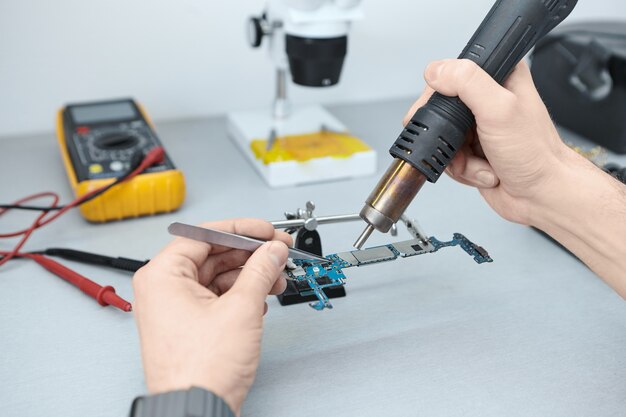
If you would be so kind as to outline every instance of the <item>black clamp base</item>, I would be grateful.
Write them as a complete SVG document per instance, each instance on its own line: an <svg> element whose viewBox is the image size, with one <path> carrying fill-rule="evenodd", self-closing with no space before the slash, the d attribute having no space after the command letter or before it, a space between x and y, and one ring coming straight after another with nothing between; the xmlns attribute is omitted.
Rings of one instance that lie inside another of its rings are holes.
<svg viewBox="0 0 626 417"><path fill-rule="evenodd" d="M316 230L311 231L301 228L298 232L295 241L295 247L317 255L322 256L322 251L321 238L319 234ZM309 302L318 300L315 295L304 296L300 295L295 283L291 281L287 281L287 287L284 293L277 296L279 303L284 306ZM345 288L341 286L342 287L326 288L322 290L328 298L337 298L346 296Z"/></svg>
<svg viewBox="0 0 626 417"><path fill-rule="evenodd" d="M302 303L316 301L318 300L315 295L301 296L298 291L295 284L291 281L287 281L287 290L283 294L277 295L278 300L281 305L285 306ZM328 298L337 298L346 296L346 292L344 286L329 288L322 289Z"/></svg>

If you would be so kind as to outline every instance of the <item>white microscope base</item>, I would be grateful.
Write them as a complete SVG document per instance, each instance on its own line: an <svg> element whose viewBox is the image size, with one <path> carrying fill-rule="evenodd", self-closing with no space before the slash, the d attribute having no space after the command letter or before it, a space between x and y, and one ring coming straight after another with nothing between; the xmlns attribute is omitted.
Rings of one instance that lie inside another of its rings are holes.
<svg viewBox="0 0 626 417"><path fill-rule="evenodd" d="M277 124L269 115L267 111L249 111L232 113L228 115L228 134L267 183L270 187L281 187L366 176L375 174L377 162L376 152L372 150L356 153L352 156L339 158L331 157L317 158L304 162L290 161L276 162L265 164L254 156L250 145L253 140L266 139L272 128L277 128L278 136L294 135L319 132L322 125L330 130L343 132L347 131L346 127L326 110L320 106L295 107L288 119Z"/></svg>

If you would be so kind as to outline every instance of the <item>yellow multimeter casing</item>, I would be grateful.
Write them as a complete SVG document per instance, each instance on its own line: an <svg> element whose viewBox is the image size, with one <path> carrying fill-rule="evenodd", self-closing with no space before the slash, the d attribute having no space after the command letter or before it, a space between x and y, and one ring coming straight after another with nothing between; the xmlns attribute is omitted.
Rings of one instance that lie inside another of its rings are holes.
<svg viewBox="0 0 626 417"><path fill-rule="evenodd" d="M144 109L131 98L107 101L71 104L59 110L57 117L57 137L69 181L77 197L111 183L126 172L130 166L131 160L136 153L146 154L149 150L157 146L162 146ZM88 220L94 222L103 222L173 211L181 206L185 197L185 183L183 173L175 167L167 153L163 163L155 165L128 181L118 185L79 207L81 214Z"/></svg>

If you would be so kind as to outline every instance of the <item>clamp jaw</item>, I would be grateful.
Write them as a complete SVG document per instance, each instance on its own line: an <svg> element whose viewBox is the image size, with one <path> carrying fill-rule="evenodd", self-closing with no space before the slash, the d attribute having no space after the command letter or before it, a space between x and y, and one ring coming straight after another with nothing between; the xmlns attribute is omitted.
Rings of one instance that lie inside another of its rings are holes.
<svg viewBox="0 0 626 417"><path fill-rule="evenodd" d="M295 212L284 212L286 220L271 222L276 229L283 229L290 234L296 234L294 241L294 247L323 257L321 237L316 228L321 224L334 223L344 221L357 221L361 218L357 215L318 217L314 216L315 204L311 201L307 201L305 209L298 208ZM317 299L315 295L301 296L296 284L292 281L287 281L287 288L283 294L277 295L280 304L284 306L289 305L315 301ZM323 290L325 294L328 298L335 298L347 296L345 289L342 285L341 287L327 288Z"/></svg>

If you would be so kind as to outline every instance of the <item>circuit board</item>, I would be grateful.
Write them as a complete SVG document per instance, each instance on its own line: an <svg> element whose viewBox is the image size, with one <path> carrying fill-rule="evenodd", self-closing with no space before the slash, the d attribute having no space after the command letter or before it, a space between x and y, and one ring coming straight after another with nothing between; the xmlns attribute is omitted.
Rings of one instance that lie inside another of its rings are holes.
<svg viewBox="0 0 626 417"><path fill-rule="evenodd" d="M476 263L480 264L493 261L485 249L472 242L460 233L455 233L451 241L441 241L434 237L424 238L419 235L415 239L359 250L338 253L326 256L327 262L313 260L293 259L287 270L288 279L292 280L296 285L298 291L301 296L315 295L318 300L308 305L318 311L333 307L323 290L326 288L344 286L346 277L343 272L344 268L357 267L394 260L434 252L446 247L458 246L473 258Z"/></svg>

